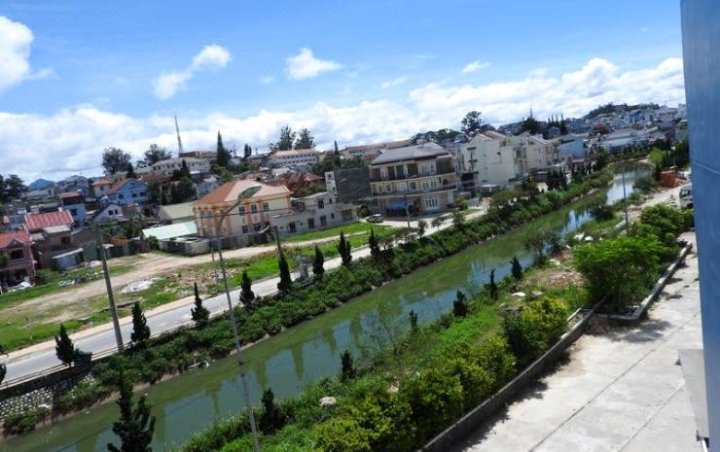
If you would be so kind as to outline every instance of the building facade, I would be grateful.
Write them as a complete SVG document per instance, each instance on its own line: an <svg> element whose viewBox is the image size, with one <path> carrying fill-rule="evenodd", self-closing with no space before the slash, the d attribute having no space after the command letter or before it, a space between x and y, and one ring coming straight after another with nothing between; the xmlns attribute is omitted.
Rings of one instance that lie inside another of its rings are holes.
<svg viewBox="0 0 720 452"><path fill-rule="evenodd" d="M249 180L240 180L226 183L193 204L193 211L199 237L225 237L229 243L235 246L241 246L252 242L255 235L269 227L272 216L292 212L290 193L286 186L273 186ZM244 190L255 184L260 184L260 190L252 196L244 200L234 211L227 215L221 225L216 224L223 211L233 205Z"/></svg>
<svg viewBox="0 0 720 452"><path fill-rule="evenodd" d="M374 207L377 211L390 215L400 215L441 211L446 210L454 205L457 186L454 159L451 154L435 143L425 143L417 145L386 151L372 161L369 168L371 191Z"/></svg>
<svg viewBox="0 0 720 452"><path fill-rule="evenodd" d="M8 287L16 285L26 279L33 279L35 276L35 264L31 248L32 242L30 235L24 228L20 230L0 233L0 287L4 290Z"/></svg>
<svg viewBox="0 0 720 452"><path fill-rule="evenodd" d="M497 132L489 131L477 134L469 141L460 146L460 170L464 189L468 191L481 191L485 187L505 188L518 174L516 164L515 151L512 141L509 137Z"/></svg>
<svg viewBox="0 0 720 452"><path fill-rule="evenodd" d="M148 201L149 198L148 185L133 178L129 178L116 183L108 192L108 198L109 202L123 206L134 203L142 204Z"/></svg>
<svg viewBox="0 0 720 452"><path fill-rule="evenodd" d="M191 157L184 157L182 158L174 158L161 160L149 166L141 168L138 168L134 171L139 175L151 173L158 173L170 176L172 175L174 171L178 171L182 169L183 160L191 174L205 174L210 172L211 163L210 160L206 159Z"/></svg>
<svg viewBox="0 0 720 452"><path fill-rule="evenodd" d="M354 206L345 203L337 202L337 198L329 192L322 192L300 198L293 202L293 211L288 213L273 215L270 220L271 226L276 226L281 237L343 225L357 221L357 215Z"/></svg>
<svg viewBox="0 0 720 452"><path fill-rule="evenodd" d="M295 150L277 151L270 153L268 160L269 165L272 167L295 166L309 167L317 164L320 160L321 153L313 149L306 149L304 150Z"/></svg>

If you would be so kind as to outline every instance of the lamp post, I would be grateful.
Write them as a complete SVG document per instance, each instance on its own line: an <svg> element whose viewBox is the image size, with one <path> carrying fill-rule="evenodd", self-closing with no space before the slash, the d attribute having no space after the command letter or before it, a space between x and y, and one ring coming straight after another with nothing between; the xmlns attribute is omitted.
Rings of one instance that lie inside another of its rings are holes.
<svg viewBox="0 0 720 452"><path fill-rule="evenodd" d="M256 425L251 403L249 391L244 370L244 364L241 357L241 348L236 317L232 304L224 260L222 253L222 245L220 239L220 227L223 221L231 211L248 198L252 196L261 189L261 184L252 184L238 195L238 199L229 207L224 210L216 222L215 233L215 240L218 250L218 256L222 274L227 301L229 314L232 326L235 344L236 352L238 359L242 389L250 423L253 442L253 450L256 452L260 451Z"/></svg>

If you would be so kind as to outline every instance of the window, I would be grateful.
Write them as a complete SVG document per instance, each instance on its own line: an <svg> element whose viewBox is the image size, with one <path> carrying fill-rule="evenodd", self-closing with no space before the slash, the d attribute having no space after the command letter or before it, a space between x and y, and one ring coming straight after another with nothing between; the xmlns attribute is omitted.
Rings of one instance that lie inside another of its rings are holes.
<svg viewBox="0 0 720 452"><path fill-rule="evenodd" d="M245 213L245 208L244 206L240 206L238 209L239 216L240 215L245 215L246 211Z"/></svg>
<svg viewBox="0 0 720 452"><path fill-rule="evenodd" d="M66 245L70 244L70 237L61 237L61 244Z"/></svg>
<svg viewBox="0 0 720 452"><path fill-rule="evenodd" d="M288 229L289 233L293 233L297 232L296 226L295 222L290 222L288 225Z"/></svg>
<svg viewBox="0 0 720 452"><path fill-rule="evenodd" d="M268 212L270 210L269 205L269 203L268 202L264 202L263 205L263 211Z"/></svg>
<svg viewBox="0 0 720 452"><path fill-rule="evenodd" d="M322 227L327 226L327 219L325 215L321 215L323 216L320 216L320 226Z"/></svg>
<svg viewBox="0 0 720 452"><path fill-rule="evenodd" d="M320 199L317 202L317 206L319 209L323 209L324 207L324 200Z"/></svg>
<svg viewBox="0 0 720 452"><path fill-rule="evenodd" d="M334 213L331 213L330 215L331 219L335 219L335 217Z"/></svg>
<svg viewBox="0 0 720 452"><path fill-rule="evenodd" d="M258 204L251 204L251 212L254 214L258 212L257 205Z"/></svg>
<svg viewBox="0 0 720 452"><path fill-rule="evenodd" d="M308 229L315 229L315 219L313 218L309 218L308 221Z"/></svg>
<svg viewBox="0 0 720 452"><path fill-rule="evenodd" d="M255 223L253 226L253 230L256 232L261 230L262 228L262 224L258 223Z"/></svg>
<svg viewBox="0 0 720 452"><path fill-rule="evenodd" d="M12 250L10 253L10 258L11 260L22 259L24 256L23 250L21 249L17 249L19 250Z"/></svg>
<svg viewBox="0 0 720 452"><path fill-rule="evenodd" d="M425 198L425 207L428 209L437 209L438 207L438 203L436 198L434 197L430 197L432 198Z"/></svg>
<svg viewBox="0 0 720 452"><path fill-rule="evenodd" d="M248 234L249 230L248 226L246 225L242 225L242 234Z"/></svg>

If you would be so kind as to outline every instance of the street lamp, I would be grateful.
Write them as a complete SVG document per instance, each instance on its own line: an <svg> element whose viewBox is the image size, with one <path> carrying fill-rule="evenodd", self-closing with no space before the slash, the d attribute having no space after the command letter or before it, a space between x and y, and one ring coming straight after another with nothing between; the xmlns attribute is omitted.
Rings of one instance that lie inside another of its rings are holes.
<svg viewBox="0 0 720 452"><path fill-rule="evenodd" d="M238 196L237 200L229 207L224 210L216 222L215 229L215 242L218 248L218 254L224 285L224 289L226 294L229 314L232 326L236 350L240 371L241 384L250 422L253 442L253 450L256 452L260 451L255 420L244 370L244 364L241 358L241 348L236 317L232 304L228 283L225 265L222 253L222 244L220 240L220 226L229 213L245 200L251 197L263 187L259 184L252 184L242 191Z"/></svg>

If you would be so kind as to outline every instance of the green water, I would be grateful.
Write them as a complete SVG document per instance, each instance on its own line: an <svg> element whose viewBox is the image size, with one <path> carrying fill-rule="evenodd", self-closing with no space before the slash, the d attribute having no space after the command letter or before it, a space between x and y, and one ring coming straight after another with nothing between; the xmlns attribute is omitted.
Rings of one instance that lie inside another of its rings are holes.
<svg viewBox="0 0 720 452"><path fill-rule="evenodd" d="M531 230L550 229L571 232L590 219L578 204L545 216L483 245L472 247L458 254L421 269L400 280L392 282L327 313L249 348L244 354L253 403L258 403L262 389L270 386L279 398L292 396L319 378L337 375L340 367L339 354L347 348L357 352L376 345L379 334L379 323L406 325L409 311L414 309L422 322L431 321L450 309L457 289L472 292L487 281L490 270L496 267L496 279L501 279L509 270L509 260L516 254L525 267L531 259L523 249L524 239ZM180 444L215 420L236 413L242 406L236 359L231 357L213 363L209 368L194 371L148 388L147 393L157 420L153 446L155 450L163 450L175 444ZM106 443L117 440L110 429L118 414L116 405L110 402L24 436L0 442L0 450L17 451L88 451L105 450ZM618 178L606 194L609 202L622 198L622 187ZM631 192L635 173L626 174L627 194ZM606 193L595 195L602 198Z"/></svg>

